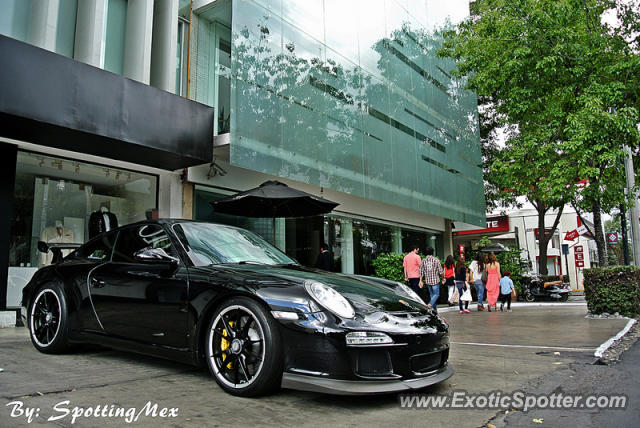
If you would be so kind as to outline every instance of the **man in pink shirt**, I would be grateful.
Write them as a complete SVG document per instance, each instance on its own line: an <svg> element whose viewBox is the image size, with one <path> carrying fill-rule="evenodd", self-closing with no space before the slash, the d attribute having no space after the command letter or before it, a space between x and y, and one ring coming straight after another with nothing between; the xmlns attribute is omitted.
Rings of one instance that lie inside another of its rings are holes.
<svg viewBox="0 0 640 428"><path fill-rule="evenodd" d="M421 259L419 255L419 247L415 244L410 248L414 248L404 257L403 264L405 281L408 281L409 285L413 291L420 295L420 288L419 284L420 280L420 269Z"/></svg>

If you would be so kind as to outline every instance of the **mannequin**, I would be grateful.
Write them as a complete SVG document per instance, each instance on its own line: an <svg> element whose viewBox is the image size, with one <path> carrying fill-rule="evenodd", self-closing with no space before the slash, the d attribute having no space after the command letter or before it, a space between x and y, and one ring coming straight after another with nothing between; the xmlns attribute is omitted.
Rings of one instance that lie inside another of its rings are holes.
<svg viewBox="0 0 640 428"><path fill-rule="evenodd" d="M99 210L92 213L89 219L89 239L93 238L101 233L112 230L118 227L118 223L117 218L114 214L110 212L107 203L102 203Z"/></svg>
<svg viewBox="0 0 640 428"><path fill-rule="evenodd" d="M54 226L45 227L42 232L40 238L43 241L49 243L74 243L74 234L72 228L65 228L62 221L56 220ZM45 254L41 252L40 257L40 264L43 266L51 264L53 257L53 253L49 252ZM71 250L63 250L63 256L65 256L71 252Z"/></svg>

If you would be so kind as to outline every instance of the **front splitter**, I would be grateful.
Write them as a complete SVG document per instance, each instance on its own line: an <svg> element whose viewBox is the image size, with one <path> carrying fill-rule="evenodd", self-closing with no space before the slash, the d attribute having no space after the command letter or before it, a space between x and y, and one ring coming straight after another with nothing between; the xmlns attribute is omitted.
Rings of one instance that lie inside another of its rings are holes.
<svg viewBox="0 0 640 428"><path fill-rule="evenodd" d="M290 373L284 373L281 386L284 388L340 395L360 395L379 394L401 392L421 389L434 384L444 381L454 374L453 370L447 366L432 374L421 378L407 380L363 381L355 381L331 379L303 375Z"/></svg>

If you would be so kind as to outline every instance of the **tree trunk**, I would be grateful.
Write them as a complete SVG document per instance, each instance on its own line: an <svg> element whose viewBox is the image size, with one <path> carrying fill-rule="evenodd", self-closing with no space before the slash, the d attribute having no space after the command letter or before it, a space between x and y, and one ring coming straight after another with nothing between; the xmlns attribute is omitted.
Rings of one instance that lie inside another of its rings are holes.
<svg viewBox="0 0 640 428"><path fill-rule="evenodd" d="M538 261L538 271L540 275L548 275L547 262L547 248L549 239L546 234L545 223L546 206L540 201L535 205L538 213L538 241L539 243L538 248L539 252Z"/></svg>
<svg viewBox="0 0 640 428"><path fill-rule="evenodd" d="M603 267L608 265L608 258L606 245L603 231L602 227L601 214L601 204L599 198L593 202L592 212L594 221L594 230L596 245L597 245L599 266Z"/></svg>
<svg viewBox="0 0 640 428"><path fill-rule="evenodd" d="M536 201L534 205L538 213L538 250L539 254L538 265L538 271L540 275L548 275L547 260L547 256L548 244L554 235L559 223L564 207L563 205L559 208L549 234L546 233L545 222L545 216L548 209L542 201Z"/></svg>

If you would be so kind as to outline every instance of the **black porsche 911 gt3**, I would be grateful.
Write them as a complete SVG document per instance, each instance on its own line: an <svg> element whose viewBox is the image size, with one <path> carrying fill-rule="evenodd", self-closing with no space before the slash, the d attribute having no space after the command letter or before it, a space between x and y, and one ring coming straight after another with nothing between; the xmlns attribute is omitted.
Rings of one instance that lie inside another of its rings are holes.
<svg viewBox="0 0 640 428"><path fill-rule="evenodd" d="M54 251L54 263L39 270L24 289L22 315L35 347L43 353L60 353L77 343L91 343L163 357L193 364L206 364L221 388L234 395L256 396L282 387L342 394L368 394L414 390L443 381L454 373L447 363L449 348L448 326L406 285L376 278L332 273L304 267L251 232L230 226L183 220L156 220L132 224L101 234L63 258L61 254L64 244L38 244L41 251Z"/></svg>

